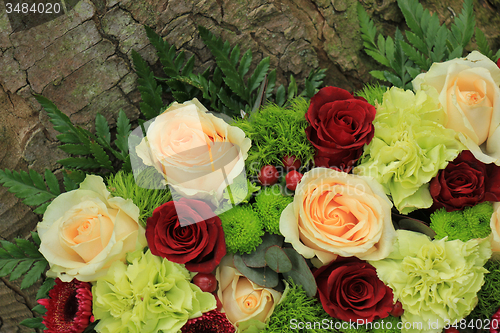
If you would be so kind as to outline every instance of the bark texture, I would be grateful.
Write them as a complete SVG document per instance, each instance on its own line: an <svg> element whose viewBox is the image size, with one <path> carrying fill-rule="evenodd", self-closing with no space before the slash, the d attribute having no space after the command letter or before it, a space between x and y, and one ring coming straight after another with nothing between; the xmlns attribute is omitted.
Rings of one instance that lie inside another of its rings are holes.
<svg viewBox="0 0 500 333"><path fill-rule="evenodd" d="M313 68L327 68L325 84L338 86L352 91L361 88L370 78L369 71L377 66L363 51L356 11L357 0L81 0L67 14L27 30L14 32L9 23L4 4L0 2L0 168L15 170L31 168L41 173L46 168L58 171L57 161L67 156L57 148L56 133L49 122L47 115L34 98L34 94L41 94L50 99L75 123L92 130L96 113L102 113L113 125L121 108L132 119L138 118L140 97L131 63L131 49L137 50L151 65L157 63L157 57L145 34L143 24L151 26L170 43L196 57L195 68L201 70L213 64L213 59L197 34L197 26L201 24L234 45L239 44L242 50L252 49L255 63L268 55L271 59L271 68L278 68L278 80L284 83L292 73L300 83ZM20 290L17 281L0 280L0 333L34 331L18 325L21 320L34 316L30 309L35 305L36 286L26 290ZM0 186L0 239L11 240L16 237L27 237L41 217ZM360 0L374 20L380 30L389 35L398 27L403 28L403 18L395 0ZM479 0L474 2L478 27L484 31L492 47L496 50L500 45L500 0ZM441 22L449 23L462 8L462 0L422 0L423 6L439 15Z"/></svg>

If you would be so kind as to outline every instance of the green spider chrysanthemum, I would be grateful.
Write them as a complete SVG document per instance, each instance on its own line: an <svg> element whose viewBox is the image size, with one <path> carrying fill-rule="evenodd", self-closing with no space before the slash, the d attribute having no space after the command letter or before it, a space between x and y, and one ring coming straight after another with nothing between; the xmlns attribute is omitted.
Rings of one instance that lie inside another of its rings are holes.
<svg viewBox="0 0 500 333"><path fill-rule="evenodd" d="M109 333L150 332L177 333L189 319L201 316L203 312L207 312L216 308L216 302L214 297L211 293L202 292L200 288L190 282L190 272L182 266L151 254L149 250L145 253L140 250L128 254L129 265L119 261L115 261L110 268L107 275L97 280L92 290L93 298L93 314L99 322L95 328L96 332Z"/></svg>
<svg viewBox="0 0 500 333"><path fill-rule="evenodd" d="M283 210L293 201L293 197L289 196L283 196L280 191L280 187L277 185L271 187L267 187L256 196L255 200L254 207L262 223L265 230L270 233L280 235L279 226L280 217Z"/></svg>
<svg viewBox="0 0 500 333"><path fill-rule="evenodd" d="M440 239L448 236L448 240L460 239L464 242L475 238L485 238L491 233L490 220L493 213L493 209L492 204L488 202L484 202L472 207L467 207L462 211L447 212L444 207L431 214L431 222L430 226L436 233L435 239Z"/></svg>
<svg viewBox="0 0 500 333"><path fill-rule="evenodd" d="M251 253L262 241L261 237L264 233L261 222L256 213L249 204L245 205L239 205L219 215L225 235L227 253Z"/></svg>

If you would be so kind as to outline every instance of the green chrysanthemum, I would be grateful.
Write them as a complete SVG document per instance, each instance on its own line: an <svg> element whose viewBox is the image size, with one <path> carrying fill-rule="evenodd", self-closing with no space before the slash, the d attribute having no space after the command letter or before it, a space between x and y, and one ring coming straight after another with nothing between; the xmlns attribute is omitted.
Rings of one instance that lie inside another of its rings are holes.
<svg viewBox="0 0 500 333"><path fill-rule="evenodd" d="M355 169L355 173L373 177L384 186L386 193L391 195L395 206L401 213L406 214L416 209L431 207L432 199L428 189L428 183L437 173L441 169L445 168L449 161L453 160L463 148L462 144L457 140L455 131L445 128L446 115L440 104L435 90L412 92L393 87L383 95L383 103L377 107L377 114L374 121L375 131L374 137L370 144L366 147L359 166Z"/></svg>
<svg viewBox="0 0 500 333"><path fill-rule="evenodd" d="M280 217L283 210L293 201L293 197L289 196L282 196L279 185L274 185L276 186L268 187L258 194L255 199L254 207L266 231L270 233L280 235L279 226Z"/></svg>
<svg viewBox="0 0 500 333"><path fill-rule="evenodd" d="M424 332L439 332L444 326L446 321L452 322L459 321L469 314L477 303L477 294L484 282L484 274L488 272L483 266L492 254L489 241L476 239L465 242L459 240L447 241L443 239L431 241L426 235L398 229L398 239L391 254L386 259L370 262L377 270L378 277L393 290L395 298L401 301L404 311L402 318L403 323L421 323ZM429 327L428 322L438 323L436 329ZM404 324L403 332L416 332L417 330L407 329Z"/></svg>
<svg viewBox="0 0 500 333"><path fill-rule="evenodd" d="M261 237L264 233L261 222L256 213L249 204L245 205L239 205L219 215L225 235L227 253L251 253L262 241Z"/></svg>
<svg viewBox="0 0 500 333"><path fill-rule="evenodd" d="M189 319L201 316L203 312L211 311L217 306L214 296L209 293L202 292L200 288L190 282L190 272L180 265L153 255L149 250L144 254L141 250L132 253L127 257L129 265L118 261L113 264L105 277L98 279L92 290L93 298L93 313L96 319L100 320L95 329L98 332L108 333L149 332L177 333L180 329Z"/></svg>
<svg viewBox="0 0 500 333"><path fill-rule="evenodd" d="M485 202L472 207L467 207L462 211L447 212L445 208L441 208L432 214L430 227L436 232L435 239L440 239L448 236L448 240L458 239L464 242L476 238L485 238L491 233L490 220L493 213L493 208L491 202Z"/></svg>

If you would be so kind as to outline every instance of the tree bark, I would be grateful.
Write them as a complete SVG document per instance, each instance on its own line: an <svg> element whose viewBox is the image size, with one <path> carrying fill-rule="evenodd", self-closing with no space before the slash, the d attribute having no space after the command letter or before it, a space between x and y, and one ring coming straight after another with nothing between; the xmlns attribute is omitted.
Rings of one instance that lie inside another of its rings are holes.
<svg viewBox="0 0 500 333"><path fill-rule="evenodd" d="M270 56L271 68L277 68L278 82L285 83L292 73L299 84L315 68L327 68L325 84L338 86L354 92L371 79L368 72L378 65L363 52L356 11L357 0L81 0L66 14L26 30L13 31L5 10L0 2L0 168L14 170L33 169L41 173L46 167L59 173L56 161L67 156L57 148L56 135L45 112L34 98L34 94L40 94L52 100L75 123L93 131L95 115L100 112L114 125L120 108L133 120L139 116L140 95L131 63L131 50L137 50L150 64L158 66L155 51L147 39L143 25L149 25L171 44L196 56L195 68L200 71L212 65L214 61L197 34L197 26L201 25L233 44L239 44L242 50L251 49L254 56L254 65L264 57ZM35 303L36 287L20 291L17 281L11 282L4 278L0 282L0 332L29 332L33 330L17 325L20 320L34 316L30 309ZM11 240L16 237L27 237L41 218L4 188L0 186L0 239ZM384 34L393 34L396 27L404 29L404 20L395 0L361 0L363 5ZM500 46L500 0L480 0L474 2L477 24L485 33L494 51ZM448 25L461 10L462 0L428 0L421 3Z"/></svg>

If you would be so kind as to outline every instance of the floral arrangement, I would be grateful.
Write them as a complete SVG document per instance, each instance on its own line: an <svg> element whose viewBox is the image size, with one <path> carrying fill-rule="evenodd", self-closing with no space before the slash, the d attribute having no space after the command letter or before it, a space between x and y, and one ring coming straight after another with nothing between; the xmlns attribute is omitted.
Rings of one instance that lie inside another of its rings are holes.
<svg viewBox="0 0 500 333"><path fill-rule="evenodd" d="M417 2L400 0L399 4L410 29L404 36L398 30L394 38L379 35L361 6L358 11L366 52L387 69L371 73L392 86L369 85L355 95L338 87L321 87L324 71L312 71L301 94L295 85L275 87L276 71L269 71L269 59L263 59L250 75L251 51L242 54L200 26L200 35L215 57L218 66L201 74L192 74L193 58L187 61L150 29L145 28L168 77L166 84L177 101L165 107L160 96L165 84L158 81L138 54L133 54L143 100L143 117L135 128L122 111L118 117L114 142L106 118L97 114L95 133L73 125L67 116L43 96L36 97L48 113L64 151L74 156L62 161L64 193L56 176L48 169L43 176L33 171L0 171L0 182L43 216L30 240L0 241L0 276L10 275L11 281L24 276L21 287L26 288L43 278L34 310L41 315L21 324L53 333L113 332L327 332L451 332L469 329L499 331L500 314L500 260L500 125L500 51L493 55L479 29L475 30L479 50L461 57L474 32L472 1L465 1L463 10L449 30Z"/></svg>

